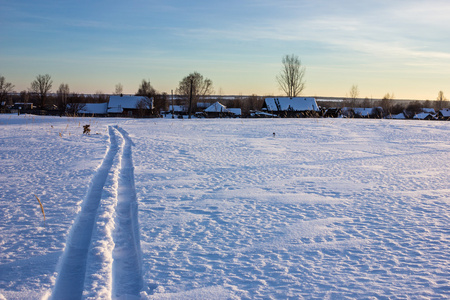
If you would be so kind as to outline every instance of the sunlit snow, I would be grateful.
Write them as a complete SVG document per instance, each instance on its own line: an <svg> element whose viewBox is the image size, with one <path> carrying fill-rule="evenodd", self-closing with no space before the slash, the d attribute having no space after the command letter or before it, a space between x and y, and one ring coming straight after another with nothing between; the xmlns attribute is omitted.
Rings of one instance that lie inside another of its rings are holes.
<svg viewBox="0 0 450 300"><path fill-rule="evenodd" d="M78 118L0 115L0 299L69 299L73 298L174 299L286 299L450 298L450 165L450 122L406 120L323 119L154 119ZM85 124L91 125L91 136L81 134ZM45 209L45 221L34 194L39 197Z"/></svg>

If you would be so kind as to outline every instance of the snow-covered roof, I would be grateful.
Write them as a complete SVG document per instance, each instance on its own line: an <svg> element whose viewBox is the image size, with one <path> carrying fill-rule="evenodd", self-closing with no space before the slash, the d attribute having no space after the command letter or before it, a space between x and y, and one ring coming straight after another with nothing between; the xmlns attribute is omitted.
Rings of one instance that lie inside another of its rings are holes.
<svg viewBox="0 0 450 300"><path fill-rule="evenodd" d="M107 112L108 107L108 103L86 103L79 111L78 113L85 114L106 114Z"/></svg>
<svg viewBox="0 0 450 300"><path fill-rule="evenodd" d="M418 119L423 120L429 118L430 118L434 119L435 117L429 113L423 112L418 114L417 114L412 118L414 119Z"/></svg>
<svg viewBox="0 0 450 300"><path fill-rule="evenodd" d="M353 110L355 114L364 117L369 117L373 112L373 108L354 108Z"/></svg>
<svg viewBox="0 0 450 300"><path fill-rule="evenodd" d="M258 111L256 111L250 114L250 115L254 117L254 116L261 117L267 117L278 118L279 116L274 114L270 114L266 112Z"/></svg>
<svg viewBox="0 0 450 300"><path fill-rule="evenodd" d="M233 114L237 116L240 116L242 113L241 108L228 108L228 111Z"/></svg>
<svg viewBox="0 0 450 300"><path fill-rule="evenodd" d="M125 109L136 109L138 104L139 103L144 100L145 101L150 102L149 98L145 96L119 96L115 95L110 97L108 105L108 113L122 113L124 108ZM148 109L152 108L148 105L147 106L147 110Z"/></svg>
<svg viewBox="0 0 450 300"><path fill-rule="evenodd" d="M398 114L390 115L385 118L392 119L406 119L405 115L403 114L405 113L400 113Z"/></svg>
<svg viewBox="0 0 450 300"><path fill-rule="evenodd" d="M187 110L186 106L180 105L169 105L169 112L173 112L171 111L178 112L186 112Z"/></svg>
<svg viewBox="0 0 450 300"><path fill-rule="evenodd" d="M296 97L292 98L286 97L282 97L278 98L265 98L265 106L268 111L320 111L317 104L315 98L310 97L306 98Z"/></svg>
<svg viewBox="0 0 450 300"><path fill-rule="evenodd" d="M448 109L443 109L439 111L443 117L450 117L450 109L446 108Z"/></svg>
<svg viewBox="0 0 450 300"><path fill-rule="evenodd" d="M434 109L435 108L422 108L422 111L426 113L434 114L436 113Z"/></svg>
<svg viewBox="0 0 450 300"><path fill-rule="evenodd" d="M218 102L216 102L204 110L204 112L229 112L229 110L225 106Z"/></svg>

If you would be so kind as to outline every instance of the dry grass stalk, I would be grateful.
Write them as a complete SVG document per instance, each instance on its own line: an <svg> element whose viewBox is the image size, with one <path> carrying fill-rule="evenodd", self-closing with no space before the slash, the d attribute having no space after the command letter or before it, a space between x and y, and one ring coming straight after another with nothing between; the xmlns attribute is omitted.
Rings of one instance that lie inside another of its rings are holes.
<svg viewBox="0 0 450 300"><path fill-rule="evenodd" d="M37 195L34 194L40 205L41 209L42 212L44 217L44 222L46 219L44 209L42 204L40 200L37 196Z"/></svg>

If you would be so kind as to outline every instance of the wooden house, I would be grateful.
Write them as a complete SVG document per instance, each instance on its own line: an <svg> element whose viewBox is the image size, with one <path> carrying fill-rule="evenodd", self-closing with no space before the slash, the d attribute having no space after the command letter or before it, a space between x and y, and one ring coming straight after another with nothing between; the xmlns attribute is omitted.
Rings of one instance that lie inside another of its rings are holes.
<svg viewBox="0 0 450 300"><path fill-rule="evenodd" d="M264 105L263 103L262 111L272 114L275 114L281 117L311 117L319 115L320 111L315 98L307 97L309 98L297 97L290 98L288 97L280 97L278 98L265 98Z"/></svg>

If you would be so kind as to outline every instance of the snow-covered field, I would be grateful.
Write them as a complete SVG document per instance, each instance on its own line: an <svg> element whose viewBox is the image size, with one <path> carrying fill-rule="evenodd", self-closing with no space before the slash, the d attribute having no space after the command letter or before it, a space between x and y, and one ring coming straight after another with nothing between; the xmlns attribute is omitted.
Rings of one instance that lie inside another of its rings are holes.
<svg viewBox="0 0 450 300"><path fill-rule="evenodd" d="M450 122L336 119L215 119L211 120L133 119L103 119L0 115L0 299L77 299L81 297L93 299L117 298L130 299L352 299L384 298L399 299L437 299L450 298ZM82 135L82 127L91 124L91 136ZM45 209L46 221L34 195L39 197Z"/></svg>

